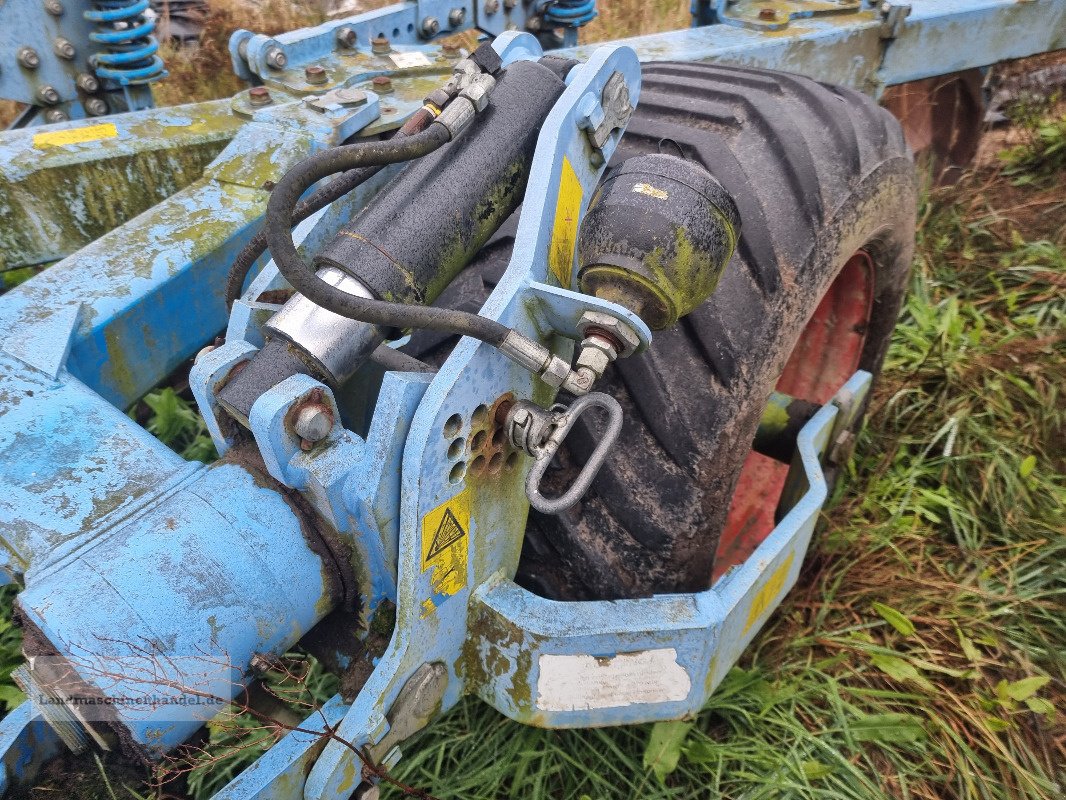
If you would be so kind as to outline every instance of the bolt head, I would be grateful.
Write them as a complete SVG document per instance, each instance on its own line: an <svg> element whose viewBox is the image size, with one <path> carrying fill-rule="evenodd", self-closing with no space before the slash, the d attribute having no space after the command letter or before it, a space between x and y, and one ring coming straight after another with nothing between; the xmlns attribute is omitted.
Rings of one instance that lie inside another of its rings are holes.
<svg viewBox="0 0 1066 800"><path fill-rule="evenodd" d="M393 91L393 85L390 77L382 75L383 76L377 76L372 79L372 86L375 92L380 93L389 93Z"/></svg>
<svg viewBox="0 0 1066 800"><path fill-rule="evenodd" d="M350 27L344 26L336 30L336 39L339 45L346 48L355 48L357 43L357 36L355 30Z"/></svg>
<svg viewBox="0 0 1066 800"><path fill-rule="evenodd" d="M102 116L108 114L108 107L106 102L100 98L89 98L85 101L84 105L87 112L90 116Z"/></svg>
<svg viewBox="0 0 1066 800"><path fill-rule="evenodd" d="M372 53L377 54L388 54L391 50L391 42L386 36L378 36L371 39Z"/></svg>
<svg viewBox="0 0 1066 800"><path fill-rule="evenodd" d="M440 22L434 17L426 17L422 20L421 27L421 32L426 37L431 37L436 35L440 29Z"/></svg>
<svg viewBox="0 0 1066 800"><path fill-rule="evenodd" d="M36 95L37 99L41 102L48 105L54 105L60 102L60 96L57 90L53 87L49 85L45 85L38 88Z"/></svg>
<svg viewBox="0 0 1066 800"><path fill-rule="evenodd" d="M99 81L93 75L86 73L81 73L76 80L76 86L82 91L88 93L94 93L98 91L100 87Z"/></svg>
<svg viewBox="0 0 1066 800"><path fill-rule="evenodd" d="M775 20L777 17L777 12L773 9L768 8L764 8L759 11L758 17L760 20L769 21Z"/></svg>
<svg viewBox="0 0 1066 800"><path fill-rule="evenodd" d="M283 69L287 64L287 56L281 48L277 47L272 47L267 51L266 58L266 62L269 67L276 69Z"/></svg>
<svg viewBox="0 0 1066 800"><path fill-rule="evenodd" d="M63 111L58 109L51 109L45 112L44 117L45 121L50 124L67 121L69 118L67 114Z"/></svg>
<svg viewBox="0 0 1066 800"><path fill-rule="evenodd" d="M309 84L325 84L328 80L328 76L326 71L321 65L310 65L305 68L305 78Z"/></svg>
<svg viewBox="0 0 1066 800"><path fill-rule="evenodd" d="M449 23L452 28L458 28L464 23L465 19L466 11L465 7L458 7L451 9L448 18Z"/></svg>
<svg viewBox="0 0 1066 800"><path fill-rule="evenodd" d="M504 0L504 6L506 10L511 10L515 8L517 4L517 0Z"/></svg>
<svg viewBox="0 0 1066 800"><path fill-rule="evenodd" d="M54 51L57 56L66 60L70 60L74 58L76 54L75 46L69 41L62 37L57 37L53 43Z"/></svg>
<svg viewBox="0 0 1066 800"><path fill-rule="evenodd" d="M333 423L333 414L328 407L320 403L308 403L299 410L293 425L295 434L305 441L315 443L325 439L332 429Z"/></svg>
<svg viewBox="0 0 1066 800"><path fill-rule="evenodd" d="M484 10L487 15L492 15L498 12L500 7L499 0L487 0L484 5Z"/></svg>
<svg viewBox="0 0 1066 800"><path fill-rule="evenodd" d="M271 104L272 100L269 90L264 86L257 86L250 89L248 93L250 106L263 106Z"/></svg>
<svg viewBox="0 0 1066 800"><path fill-rule="evenodd" d="M46 12L53 16L61 16L64 12L64 7L60 0L45 0L44 5Z"/></svg>
<svg viewBox="0 0 1066 800"><path fill-rule="evenodd" d="M20 47L17 52L17 61L23 67L29 69L35 69L39 67L40 63L40 58L37 52L32 47Z"/></svg>

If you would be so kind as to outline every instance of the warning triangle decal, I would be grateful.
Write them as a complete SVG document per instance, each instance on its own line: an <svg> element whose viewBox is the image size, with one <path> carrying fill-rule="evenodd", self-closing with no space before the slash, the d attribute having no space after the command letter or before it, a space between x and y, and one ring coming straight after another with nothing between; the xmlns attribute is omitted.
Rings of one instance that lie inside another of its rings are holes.
<svg viewBox="0 0 1066 800"><path fill-rule="evenodd" d="M466 533L451 509L446 509L444 514L431 542L430 547L425 559L427 564L436 556L464 537Z"/></svg>

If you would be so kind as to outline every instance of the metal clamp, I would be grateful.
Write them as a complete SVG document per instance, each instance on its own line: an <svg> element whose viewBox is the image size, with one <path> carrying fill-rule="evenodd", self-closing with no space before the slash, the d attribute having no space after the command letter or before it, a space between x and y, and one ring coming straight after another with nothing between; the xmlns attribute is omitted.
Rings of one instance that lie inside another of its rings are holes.
<svg viewBox="0 0 1066 800"><path fill-rule="evenodd" d="M621 430L623 415L621 405L612 397L599 391L581 397L568 407L557 405L548 410L528 401L518 401L507 415L506 430L513 445L534 457L535 462L526 479L526 494L532 507L545 514L559 514L575 505L587 491L606 459ZM562 443L581 415L591 407L600 407L608 412L608 421L606 430L577 478L568 490L557 498L547 498L540 492L540 484L546 470Z"/></svg>

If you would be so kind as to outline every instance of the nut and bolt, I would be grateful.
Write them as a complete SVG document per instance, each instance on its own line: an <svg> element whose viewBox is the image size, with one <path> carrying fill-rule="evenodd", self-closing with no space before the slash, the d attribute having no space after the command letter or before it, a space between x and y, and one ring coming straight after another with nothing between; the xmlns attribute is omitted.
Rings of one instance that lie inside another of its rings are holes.
<svg viewBox="0 0 1066 800"><path fill-rule="evenodd" d="M301 440L301 447L308 450L314 444L326 438L332 429L333 423L333 415L331 409L323 403L312 401L302 406L297 413L293 426L294 431Z"/></svg>
<svg viewBox="0 0 1066 800"><path fill-rule="evenodd" d="M465 20L466 11L465 7L455 7L449 12L448 19L449 24L453 29L462 26Z"/></svg>
<svg viewBox="0 0 1066 800"><path fill-rule="evenodd" d="M777 19L777 11L769 8L764 8L759 10L758 19L766 21L772 21Z"/></svg>
<svg viewBox="0 0 1066 800"><path fill-rule="evenodd" d="M389 39L382 35L374 37L371 41L371 47L372 53L381 55L391 53L391 43Z"/></svg>
<svg viewBox="0 0 1066 800"><path fill-rule="evenodd" d="M371 83L374 91L380 94L387 94L393 92L393 85L390 77L382 75L373 78Z"/></svg>
<svg viewBox="0 0 1066 800"><path fill-rule="evenodd" d="M209 344L200 349L196 354L194 358L194 363L198 362L202 357L208 354L216 349L216 346L213 344Z"/></svg>
<svg viewBox="0 0 1066 800"><path fill-rule="evenodd" d="M102 116L107 114L109 109L106 102L100 98L88 98L84 103L85 111L91 116Z"/></svg>
<svg viewBox="0 0 1066 800"><path fill-rule="evenodd" d="M268 673L272 669L281 667L280 660L268 653L256 652L252 656L249 662L249 667L252 673L258 676L262 676Z"/></svg>
<svg viewBox="0 0 1066 800"><path fill-rule="evenodd" d="M76 50L73 44L68 40L62 37L57 37L53 43L54 51L58 57L68 60L72 60L76 54Z"/></svg>
<svg viewBox="0 0 1066 800"><path fill-rule="evenodd" d="M499 0L486 0L484 6L484 10L487 15L492 15L498 12L500 7Z"/></svg>
<svg viewBox="0 0 1066 800"><path fill-rule="evenodd" d="M86 93L94 93L98 91L100 87L99 81L93 75L86 73L82 73L77 76L75 83L78 89Z"/></svg>
<svg viewBox="0 0 1066 800"><path fill-rule="evenodd" d="M329 79L325 69L319 65L310 65L305 68L305 78L308 83L317 85L326 83Z"/></svg>
<svg viewBox="0 0 1066 800"><path fill-rule="evenodd" d="M442 44L442 53L446 58L453 59L459 58L461 55L461 50L458 44L449 42Z"/></svg>
<svg viewBox="0 0 1066 800"><path fill-rule="evenodd" d="M504 0L504 5L505 9L510 10L514 9L517 5L517 0Z"/></svg>
<svg viewBox="0 0 1066 800"><path fill-rule="evenodd" d="M256 107L268 105L272 103L272 98L268 89L264 86L257 86L251 88L248 93L249 100L249 104Z"/></svg>
<svg viewBox="0 0 1066 800"><path fill-rule="evenodd" d="M49 85L43 85L37 89L35 97L41 102L48 105L54 105L59 103L61 99L57 90L53 87Z"/></svg>
<svg viewBox="0 0 1066 800"><path fill-rule="evenodd" d="M336 34L336 40L339 45L346 48L355 48L357 43L357 36L354 29L348 26L344 26L337 29Z"/></svg>
<svg viewBox="0 0 1066 800"><path fill-rule="evenodd" d="M851 457L854 451L856 442L856 436L851 430L844 430L837 437L831 446L827 455L828 462L836 466L843 466Z"/></svg>
<svg viewBox="0 0 1066 800"><path fill-rule="evenodd" d="M40 58L37 52L33 48L26 46L18 48L17 55L17 61L19 65L27 69L37 69L40 64Z"/></svg>
<svg viewBox="0 0 1066 800"><path fill-rule="evenodd" d="M287 64L287 57L283 50L279 47L275 46L268 49L265 59L268 67L280 70L285 68Z"/></svg>
<svg viewBox="0 0 1066 800"><path fill-rule="evenodd" d="M44 113L44 118L47 123L55 123L67 121L70 119L64 111L57 109L50 109Z"/></svg>
<svg viewBox="0 0 1066 800"><path fill-rule="evenodd" d="M435 36L440 31L440 24L437 18L431 16L427 16L422 21L420 26L422 35L427 38Z"/></svg>
<svg viewBox="0 0 1066 800"><path fill-rule="evenodd" d="M46 12L53 16L61 16L64 12L64 7L60 0L45 0L44 5Z"/></svg>

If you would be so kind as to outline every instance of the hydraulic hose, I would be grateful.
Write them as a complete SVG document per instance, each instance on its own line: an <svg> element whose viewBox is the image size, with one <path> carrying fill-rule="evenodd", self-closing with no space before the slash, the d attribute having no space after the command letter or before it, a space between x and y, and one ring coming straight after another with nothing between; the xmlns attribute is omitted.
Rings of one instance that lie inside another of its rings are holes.
<svg viewBox="0 0 1066 800"><path fill-rule="evenodd" d="M293 227L360 186L380 171L386 165L382 164L349 170L314 192L295 206L292 216ZM233 304L240 296L244 283L251 268L268 247L265 225L252 238L238 254L229 271L225 288L225 300L227 308L231 308ZM433 121L435 115L424 106L410 117L397 133L395 139L409 136L422 131Z"/></svg>
<svg viewBox="0 0 1066 800"><path fill-rule="evenodd" d="M313 266L301 260L291 236L294 212L300 197L314 183L338 172L411 160L426 155L450 141L450 133L444 125L434 121L425 131L401 139L345 145L315 154L297 164L286 173L273 190L267 205L265 228L269 250L280 272L295 290L312 302L341 316L370 324L393 328L431 329L462 336L470 336L499 347L511 329L497 322L475 314L419 305L409 305L359 297L319 280Z"/></svg>

